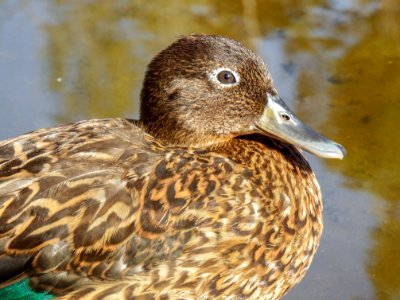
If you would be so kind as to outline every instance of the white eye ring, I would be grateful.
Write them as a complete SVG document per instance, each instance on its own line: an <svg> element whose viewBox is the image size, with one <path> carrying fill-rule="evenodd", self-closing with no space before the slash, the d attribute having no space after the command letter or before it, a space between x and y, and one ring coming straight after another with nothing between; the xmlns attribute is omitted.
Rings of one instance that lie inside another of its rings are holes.
<svg viewBox="0 0 400 300"><path fill-rule="evenodd" d="M227 88L238 85L240 81L240 77L238 73L237 72L225 67L221 67L212 71L209 75L210 80L219 85L220 87ZM224 71L231 73L234 77L234 82L230 83L229 82L225 83L221 82L218 77L219 74Z"/></svg>

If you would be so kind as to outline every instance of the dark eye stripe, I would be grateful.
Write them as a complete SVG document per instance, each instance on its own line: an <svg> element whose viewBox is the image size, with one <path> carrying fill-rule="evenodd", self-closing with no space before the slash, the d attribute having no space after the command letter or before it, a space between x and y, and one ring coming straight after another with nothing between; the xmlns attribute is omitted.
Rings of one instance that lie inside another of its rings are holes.
<svg viewBox="0 0 400 300"><path fill-rule="evenodd" d="M223 84L232 84L237 82L235 77L233 73L232 72L227 70L223 70L217 74L217 80Z"/></svg>

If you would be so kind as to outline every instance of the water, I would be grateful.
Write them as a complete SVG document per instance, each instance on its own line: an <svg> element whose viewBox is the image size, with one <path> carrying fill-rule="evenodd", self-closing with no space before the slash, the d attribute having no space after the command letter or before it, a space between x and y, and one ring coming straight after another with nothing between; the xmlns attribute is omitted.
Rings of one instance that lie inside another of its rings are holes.
<svg viewBox="0 0 400 300"><path fill-rule="evenodd" d="M138 97L146 65L153 56L180 35L196 32L222 34L235 38L256 51L267 61L280 94L305 122L345 146L349 154L344 161L329 161L307 156L318 176L324 196L324 216L325 228L319 250L305 279L286 296L284 300L327 299L333 300L400 299L400 200L398 194L400 187L400 140L399 136L400 110L400 2L396 0L373 1L369 0L238 1L172 1L167 5L162 1L40 1L6 0L0 2L0 140L39 128L82 119L121 116L138 117Z"/></svg>

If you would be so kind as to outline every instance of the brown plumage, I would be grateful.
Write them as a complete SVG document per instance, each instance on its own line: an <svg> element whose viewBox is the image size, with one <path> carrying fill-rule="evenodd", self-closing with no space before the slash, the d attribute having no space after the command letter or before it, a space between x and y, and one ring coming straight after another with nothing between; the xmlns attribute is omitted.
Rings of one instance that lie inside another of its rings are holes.
<svg viewBox="0 0 400 300"><path fill-rule="evenodd" d="M341 147L319 136L305 136L304 144L293 139L285 126L300 126L291 111L279 112L284 120L294 120L292 125L283 123L283 136L266 129L267 106L275 102L285 108L276 95L270 76L261 59L237 42L221 37L201 35L192 35L180 39L158 55L149 66L141 96L141 119L137 121L122 119L90 120L49 129L42 129L0 143L0 280L5 286L28 276L33 289L47 291L64 299L141 299L278 299L304 276L318 245L322 228L322 208L321 195L313 172L296 147L279 140L284 140L323 156L340 157ZM329 149L308 149L317 140ZM302 135L310 129L302 127Z"/></svg>

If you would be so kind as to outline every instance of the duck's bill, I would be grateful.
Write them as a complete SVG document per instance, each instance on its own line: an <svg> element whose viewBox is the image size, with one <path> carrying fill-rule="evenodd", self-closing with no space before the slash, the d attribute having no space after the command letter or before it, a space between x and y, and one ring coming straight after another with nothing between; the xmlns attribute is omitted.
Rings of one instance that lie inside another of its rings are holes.
<svg viewBox="0 0 400 300"><path fill-rule="evenodd" d="M326 138L300 121L282 100L277 96L273 96L267 93L267 99L265 107L261 117L256 123L256 128L262 132L275 138L294 145L315 155L326 158L332 158L343 159L346 153L344 147Z"/></svg>

